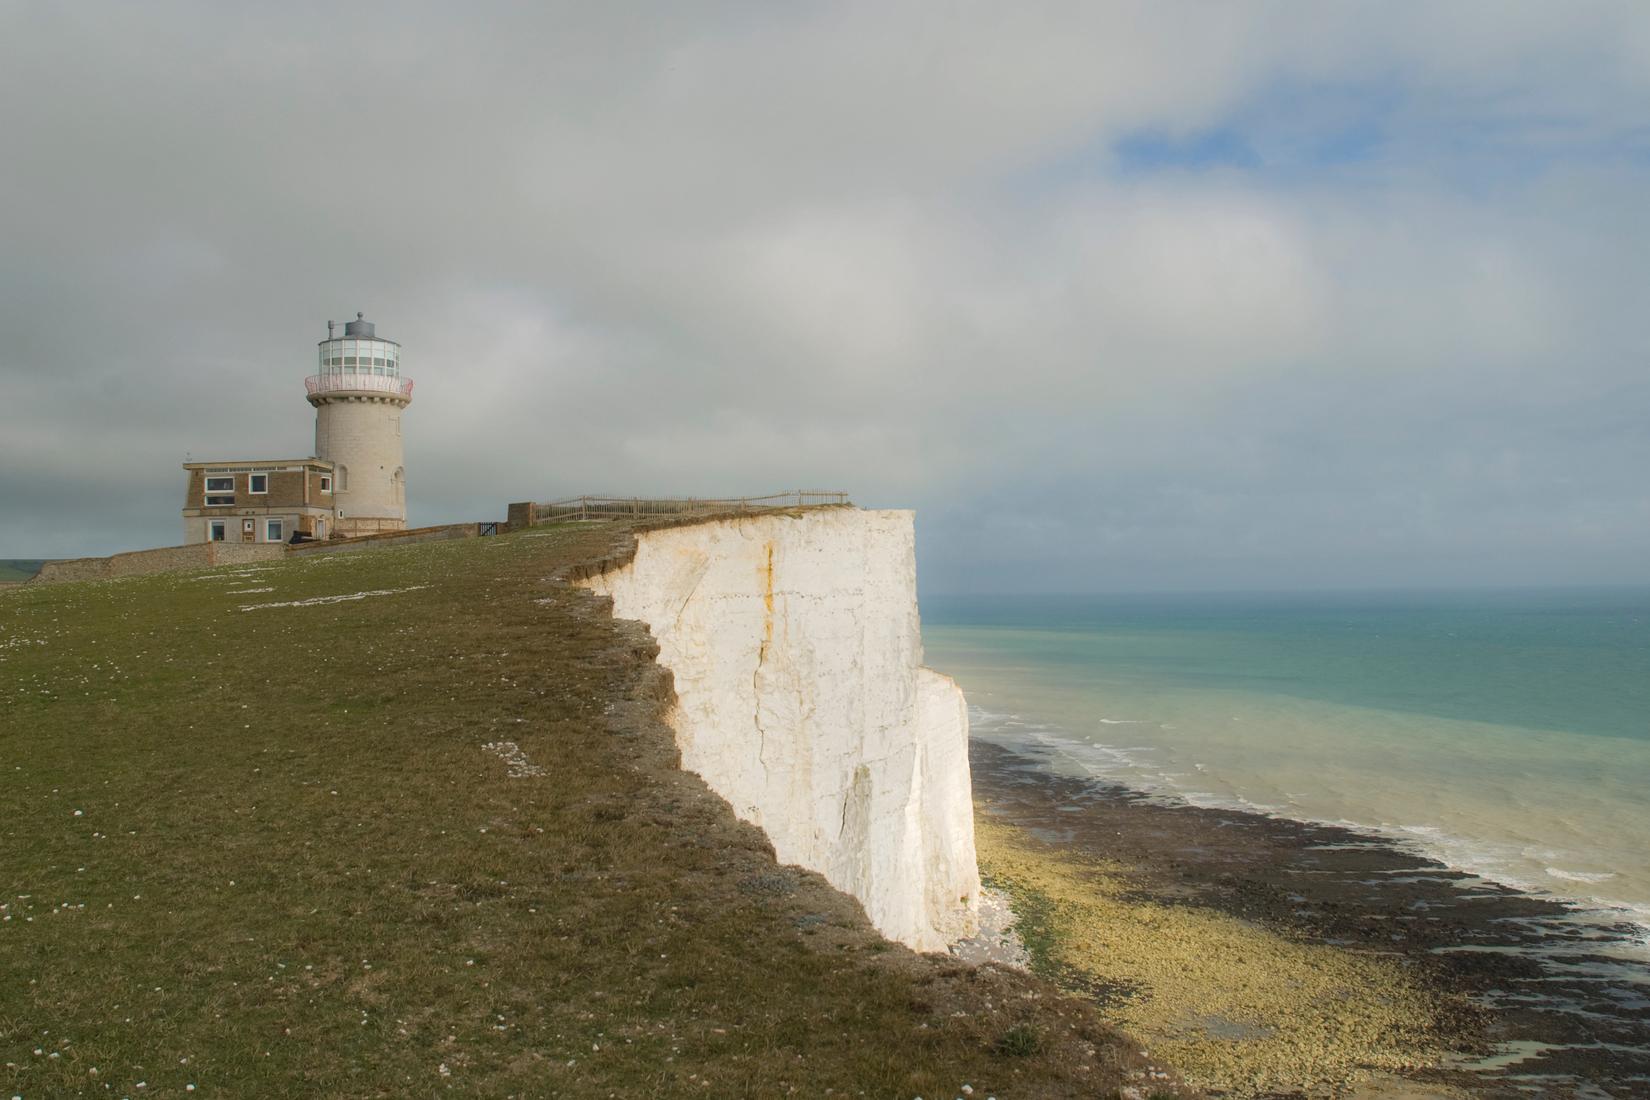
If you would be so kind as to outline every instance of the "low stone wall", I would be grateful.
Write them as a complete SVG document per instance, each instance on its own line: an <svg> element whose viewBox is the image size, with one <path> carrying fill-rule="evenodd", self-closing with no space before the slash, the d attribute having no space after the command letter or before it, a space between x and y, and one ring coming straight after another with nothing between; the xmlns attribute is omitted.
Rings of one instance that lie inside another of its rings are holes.
<svg viewBox="0 0 1650 1100"><path fill-rule="evenodd" d="M344 537L353 538L384 534L406 532L408 529L404 519L375 517L358 518L349 517L333 520L333 530Z"/></svg>
<svg viewBox="0 0 1650 1100"><path fill-rule="evenodd" d="M48 562L43 565L40 571L29 583L34 584L42 584L101 579L106 579L109 575L108 568L109 558L82 558Z"/></svg>
<svg viewBox="0 0 1650 1100"><path fill-rule="evenodd" d="M46 584L93 580L106 580L230 564L239 564L280 559L285 552L285 546L275 543L200 543L188 545L129 552L108 557L72 559L44 563L40 572L29 584Z"/></svg>
<svg viewBox="0 0 1650 1100"><path fill-rule="evenodd" d="M478 537L482 524L468 523L385 532L348 539L320 541L300 544L207 542L123 553L107 557L85 558L46 562L37 576L27 583L44 584L113 579L159 573L280 559L287 555L322 554L382 548L391 546Z"/></svg>
<svg viewBox="0 0 1650 1100"><path fill-rule="evenodd" d="M467 523L385 532L345 539L333 539L292 545L288 552L294 555L324 554L376 549L393 546L478 537L481 525L477 523Z"/></svg>

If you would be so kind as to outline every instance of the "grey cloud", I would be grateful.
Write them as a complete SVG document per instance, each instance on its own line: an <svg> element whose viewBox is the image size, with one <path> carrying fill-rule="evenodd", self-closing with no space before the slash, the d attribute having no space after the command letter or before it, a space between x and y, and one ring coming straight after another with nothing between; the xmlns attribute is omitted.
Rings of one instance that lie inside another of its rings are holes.
<svg viewBox="0 0 1650 1100"><path fill-rule="evenodd" d="M926 5L196 6L11 5L0 10L0 488L0 555L99 553L176 539L182 456L307 454L312 420L299 385L323 322L361 308L404 346L418 389L406 423L413 521L495 516L507 500L587 491L754 492L795 484L850 488L862 503L919 507L928 588L1407 583L1492 576L1513 580L1647 579L1642 316L1649 264L1642 204L1650 19L1632 6L1151 5L934 8ZM1250 126L1265 142L1308 144L1372 87L1384 96L1384 138L1364 162L1320 171L1109 174L1105 150L1126 134ZM1326 84L1345 108L1279 97ZM1093 169L1048 177L1077 154Z"/></svg>

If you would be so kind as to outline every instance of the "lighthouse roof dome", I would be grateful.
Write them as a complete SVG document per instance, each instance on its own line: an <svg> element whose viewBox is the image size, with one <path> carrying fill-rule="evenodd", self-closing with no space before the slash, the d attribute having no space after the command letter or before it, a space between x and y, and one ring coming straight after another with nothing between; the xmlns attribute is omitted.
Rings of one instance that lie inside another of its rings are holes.
<svg viewBox="0 0 1650 1100"><path fill-rule="evenodd" d="M335 333L335 322L328 322L329 336L322 343L340 339L374 340L399 346L398 342L376 335L375 324L365 320L363 312L358 312L355 319L344 322L342 335Z"/></svg>

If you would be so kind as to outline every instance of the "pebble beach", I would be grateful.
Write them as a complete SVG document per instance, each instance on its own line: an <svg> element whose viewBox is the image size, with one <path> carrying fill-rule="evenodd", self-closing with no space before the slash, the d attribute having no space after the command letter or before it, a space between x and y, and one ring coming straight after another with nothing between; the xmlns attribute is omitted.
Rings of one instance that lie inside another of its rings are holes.
<svg viewBox="0 0 1650 1100"><path fill-rule="evenodd" d="M1410 1098L1650 1096L1650 977L1623 969L1611 950L1637 930L1458 872L1373 835L1253 813L1202 808L1092 780L1059 775L1031 749L1016 751L976 741L973 762L981 869L990 887L1007 893L1032 967L1100 1005L1104 1014L1213 1096Z"/></svg>

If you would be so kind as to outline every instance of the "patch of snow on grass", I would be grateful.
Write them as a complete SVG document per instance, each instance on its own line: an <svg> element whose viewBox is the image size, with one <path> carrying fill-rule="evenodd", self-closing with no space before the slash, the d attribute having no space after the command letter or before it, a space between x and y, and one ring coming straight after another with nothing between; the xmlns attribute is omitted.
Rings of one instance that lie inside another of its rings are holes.
<svg viewBox="0 0 1650 1100"><path fill-rule="evenodd" d="M516 742L509 741L487 743L483 746L483 750L491 752L500 757L507 764L507 775L511 778L527 778L543 776L547 773L545 768L532 764Z"/></svg>
<svg viewBox="0 0 1650 1100"><path fill-rule="evenodd" d="M428 589L431 585L416 585L402 588L363 591L354 593L310 598L300 600L243 605L238 609L243 612L271 608L312 606L352 601L373 597L385 596L423 589Z"/></svg>

